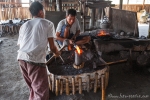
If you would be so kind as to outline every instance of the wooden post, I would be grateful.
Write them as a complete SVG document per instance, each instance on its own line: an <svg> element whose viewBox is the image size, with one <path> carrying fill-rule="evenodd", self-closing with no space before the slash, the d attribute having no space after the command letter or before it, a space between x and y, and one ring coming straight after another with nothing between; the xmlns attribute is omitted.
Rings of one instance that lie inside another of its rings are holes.
<svg viewBox="0 0 150 100"><path fill-rule="evenodd" d="M56 10L58 11L62 11L62 0L56 0Z"/></svg>
<svg viewBox="0 0 150 100"><path fill-rule="evenodd" d="M143 9L145 9L145 0L143 0Z"/></svg>
<svg viewBox="0 0 150 100"><path fill-rule="evenodd" d="M91 12L91 17L89 25L90 30L92 28L93 28L95 20L95 8L91 8L90 11L91 9L90 14Z"/></svg>
<svg viewBox="0 0 150 100"><path fill-rule="evenodd" d="M49 89L52 90L51 79L50 80L50 75L48 75L48 79L49 85Z"/></svg>
<svg viewBox="0 0 150 100"><path fill-rule="evenodd" d="M101 20L105 19L104 18L105 13L104 15L104 9L102 7L102 9L101 12L102 10L101 15Z"/></svg>
<svg viewBox="0 0 150 100"><path fill-rule="evenodd" d="M56 76L52 75L52 92L54 92L55 84L55 77Z"/></svg>
<svg viewBox="0 0 150 100"><path fill-rule="evenodd" d="M109 79L109 67L105 73L105 90L107 88Z"/></svg>
<svg viewBox="0 0 150 100"><path fill-rule="evenodd" d="M59 88L59 81L60 80L56 79L56 88L55 86L56 91L55 89L56 96L58 96Z"/></svg>
<svg viewBox="0 0 150 100"><path fill-rule="evenodd" d="M98 73L96 73L95 76L94 89L94 93L98 92L97 91L98 85Z"/></svg>
<svg viewBox="0 0 150 100"><path fill-rule="evenodd" d="M69 82L67 78L66 81L66 95L69 95Z"/></svg>
<svg viewBox="0 0 150 100"><path fill-rule="evenodd" d="M72 94L75 95L75 79L76 78L72 77Z"/></svg>
<svg viewBox="0 0 150 100"><path fill-rule="evenodd" d="M61 78L60 83L60 95L62 95L63 91L63 80Z"/></svg>
<svg viewBox="0 0 150 100"><path fill-rule="evenodd" d="M106 100L105 97L105 76L103 74L101 77L101 81L102 93L102 99L100 100Z"/></svg>
<svg viewBox="0 0 150 100"><path fill-rule="evenodd" d="M83 32L85 32L86 22L85 15L86 17L85 6L85 1L83 4Z"/></svg>
<svg viewBox="0 0 150 100"><path fill-rule="evenodd" d="M123 0L120 0L119 9L121 9L122 11Z"/></svg>
<svg viewBox="0 0 150 100"><path fill-rule="evenodd" d="M87 78L87 92L91 91L90 90L90 75L88 75Z"/></svg>
<svg viewBox="0 0 150 100"><path fill-rule="evenodd" d="M79 81L79 94L82 94L82 78L80 76Z"/></svg>
<svg viewBox="0 0 150 100"><path fill-rule="evenodd" d="M126 10L128 10L129 0L127 0L127 3Z"/></svg>
<svg viewBox="0 0 150 100"><path fill-rule="evenodd" d="M83 14L83 32L85 32L85 24L86 26L85 21L85 16Z"/></svg>
<svg viewBox="0 0 150 100"><path fill-rule="evenodd" d="M127 7L129 4L129 0L127 0Z"/></svg>
<svg viewBox="0 0 150 100"><path fill-rule="evenodd" d="M81 15L83 19L83 25L82 23L83 28L83 32L85 32L85 2L82 2L82 0L79 0L80 5L80 9Z"/></svg>

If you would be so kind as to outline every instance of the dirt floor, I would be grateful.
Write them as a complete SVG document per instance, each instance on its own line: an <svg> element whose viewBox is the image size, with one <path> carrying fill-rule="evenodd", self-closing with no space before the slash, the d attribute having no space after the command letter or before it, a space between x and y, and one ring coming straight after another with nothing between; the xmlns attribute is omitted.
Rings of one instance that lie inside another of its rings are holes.
<svg viewBox="0 0 150 100"><path fill-rule="evenodd" d="M108 86L106 92L106 100L130 100L128 99L135 100L150 100L150 73L147 72L143 70L139 70L135 69L127 63L122 63L124 64L121 64L110 66L110 77ZM0 44L0 100L28 100L29 93L28 88L20 72L20 68L19 68L17 60L16 61L18 47L17 46L17 41L18 35L12 35L14 36L9 36L1 37L0 40L4 41ZM77 93L75 94L77 95L72 95L66 96L65 94L56 97L54 93L50 93L50 100L101 100L101 93L100 88L97 93L93 93L93 89L89 94L85 90L82 95Z"/></svg>

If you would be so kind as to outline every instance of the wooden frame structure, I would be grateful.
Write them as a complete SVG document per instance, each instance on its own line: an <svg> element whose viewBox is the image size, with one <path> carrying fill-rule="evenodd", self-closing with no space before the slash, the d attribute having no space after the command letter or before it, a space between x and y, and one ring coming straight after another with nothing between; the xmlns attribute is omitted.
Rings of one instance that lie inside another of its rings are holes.
<svg viewBox="0 0 150 100"><path fill-rule="evenodd" d="M48 67L47 69L48 73L49 89L53 92L55 92L56 96L61 95L63 94L61 93L66 93L66 95L70 95L71 92L74 95L77 91L80 94L82 94L83 89L84 90L88 92L93 89L94 93L96 93L98 89L100 89L102 93L101 98L101 100L106 100L106 95L105 97L106 91L106 89L108 85L109 75L109 67L110 66L106 65L105 66L103 69L99 70L89 73L85 73L77 75L66 75L68 76L62 75L54 75L54 74L49 72ZM101 58L98 59L101 61L105 64L107 63Z"/></svg>

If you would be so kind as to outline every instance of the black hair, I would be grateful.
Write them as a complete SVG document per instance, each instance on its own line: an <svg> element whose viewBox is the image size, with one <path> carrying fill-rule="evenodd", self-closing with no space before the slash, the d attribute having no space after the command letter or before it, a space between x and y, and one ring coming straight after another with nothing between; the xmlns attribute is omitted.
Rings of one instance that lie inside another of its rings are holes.
<svg viewBox="0 0 150 100"><path fill-rule="evenodd" d="M66 16L71 15L72 16L76 16L76 10L72 9L68 9L66 13Z"/></svg>
<svg viewBox="0 0 150 100"><path fill-rule="evenodd" d="M37 16L40 10L43 10L43 5L37 1L34 2L30 5L29 10L32 15L33 16Z"/></svg>

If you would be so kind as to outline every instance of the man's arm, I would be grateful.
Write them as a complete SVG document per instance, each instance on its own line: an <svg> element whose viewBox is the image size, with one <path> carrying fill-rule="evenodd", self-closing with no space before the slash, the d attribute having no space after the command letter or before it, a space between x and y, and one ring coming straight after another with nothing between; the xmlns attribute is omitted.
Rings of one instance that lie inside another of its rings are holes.
<svg viewBox="0 0 150 100"><path fill-rule="evenodd" d="M49 44L50 50L54 53L56 54L58 52L57 48L54 43L54 37L55 31L54 24L53 23L49 23L49 27L48 30L49 28L48 33L48 39L47 37Z"/></svg>
<svg viewBox="0 0 150 100"><path fill-rule="evenodd" d="M79 37L80 31L80 25L78 20L77 17L75 21L76 25L76 30L77 30L75 34L72 38L74 41L78 35Z"/></svg>
<svg viewBox="0 0 150 100"><path fill-rule="evenodd" d="M48 38L49 45L50 49L53 53L57 54L58 52L57 48L54 43L54 39L51 37L52 38Z"/></svg>
<svg viewBox="0 0 150 100"><path fill-rule="evenodd" d="M79 37L80 31L81 30L77 30L76 34L70 39L75 40L78 35Z"/></svg>
<svg viewBox="0 0 150 100"><path fill-rule="evenodd" d="M65 28L64 32L64 36L62 37L60 36L60 32L56 32L56 39L62 41L63 42L69 35L69 26Z"/></svg>

